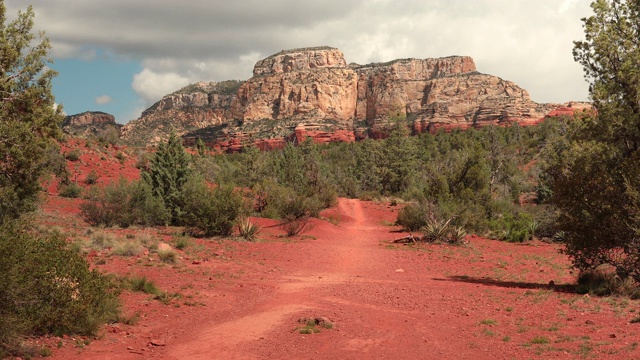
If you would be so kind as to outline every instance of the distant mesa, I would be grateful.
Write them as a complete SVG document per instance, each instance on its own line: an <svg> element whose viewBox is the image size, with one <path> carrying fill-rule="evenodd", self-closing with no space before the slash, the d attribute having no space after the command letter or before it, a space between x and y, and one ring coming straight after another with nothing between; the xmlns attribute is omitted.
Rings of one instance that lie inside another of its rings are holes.
<svg viewBox="0 0 640 360"><path fill-rule="evenodd" d="M115 131L119 136L120 132L121 124L117 124L113 115L107 113L96 111L87 111L74 115L66 116L62 124L63 131L71 135L81 137L96 136L100 136L106 131Z"/></svg>
<svg viewBox="0 0 640 360"><path fill-rule="evenodd" d="M466 128L517 123L524 125L536 124L550 114L566 114L589 105L580 103L542 104L532 101L527 91L510 81L478 72L472 57L454 56L431 59L401 59L388 62L363 65L352 63L347 65L341 50L325 46L318 47L284 50L259 61L255 64L252 77L245 81L200 82L186 87L164 97L144 112L139 119L133 121L123 127L122 132L124 140L142 145L152 145L167 138L172 131L182 136L189 143L201 137L208 145L228 151L237 151L250 143L265 149L281 147L289 141L301 141L310 136L318 143L355 140L386 137L391 120L404 118L414 133L434 132L440 129Z"/></svg>

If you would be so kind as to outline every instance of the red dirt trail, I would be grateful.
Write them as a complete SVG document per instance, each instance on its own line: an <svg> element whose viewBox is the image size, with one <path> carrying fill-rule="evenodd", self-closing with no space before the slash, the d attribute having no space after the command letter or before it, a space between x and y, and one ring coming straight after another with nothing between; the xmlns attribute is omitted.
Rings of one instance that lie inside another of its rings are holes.
<svg viewBox="0 0 640 360"><path fill-rule="evenodd" d="M125 309L140 311L143 315L138 325L109 326L101 338L84 347L64 346L53 351L56 359L450 359L506 359L557 358L640 359L640 326L628 321L639 313L638 302L624 299L597 299L571 293L566 285L574 281L566 257L558 253L558 246L536 242L527 245L503 243L470 236L468 245L458 247L432 244L406 246L389 243L403 235L387 224L395 219L394 208L382 204L340 198L338 206L322 214L333 221L314 220L315 228L296 240L277 237L282 232L268 220L254 219L263 225L262 241L254 243L227 241L199 241L211 255L193 263L185 252L181 267L139 266L127 260L109 258L102 269L123 274L146 274L162 288L182 292L205 306L164 305L141 294L124 294ZM300 318L327 317L335 326L313 334L299 334ZM547 285L552 279L556 287Z"/></svg>

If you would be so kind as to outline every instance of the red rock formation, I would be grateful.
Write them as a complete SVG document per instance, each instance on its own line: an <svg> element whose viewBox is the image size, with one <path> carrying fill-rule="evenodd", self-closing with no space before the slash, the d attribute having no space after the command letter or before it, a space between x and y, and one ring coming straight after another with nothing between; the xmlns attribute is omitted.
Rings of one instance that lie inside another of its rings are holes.
<svg viewBox="0 0 640 360"><path fill-rule="evenodd" d="M120 132L121 124L117 124L113 115L107 113L95 111L88 111L78 114L72 115L65 117L62 126L63 131L69 134L80 137L94 136L103 134L107 131L114 131L116 139Z"/></svg>
<svg viewBox="0 0 640 360"><path fill-rule="evenodd" d="M263 149L280 148L288 141L302 141L309 136L319 143L384 137L393 118L410 118L414 133L433 132L441 128L445 129L477 127L489 125L507 125L517 122L523 125L534 125L554 110L556 115L571 112L556 104L539 104L532 101L526 91L512 82L477 72L472 58L463 56L456 56L434 59L404 59L383 63L364 65L347 65L340 50L328 47L283 51L259 61L255 65L252 78L244 82L198 83L166 96L123 129L124 138L154 144L173 131L192 141L199 137L221 150L237 151L250 142Z"/></svg>
<svg viewBox="0 0 640 360"><path fill-rule="evenodd" d="M116 124L115 117L112 115L107 113L95 111L88 111L83 113L67 116L66 116L63 122L63 128L69 126L79 126L102 125L109 124L114 125Z"/></svg>

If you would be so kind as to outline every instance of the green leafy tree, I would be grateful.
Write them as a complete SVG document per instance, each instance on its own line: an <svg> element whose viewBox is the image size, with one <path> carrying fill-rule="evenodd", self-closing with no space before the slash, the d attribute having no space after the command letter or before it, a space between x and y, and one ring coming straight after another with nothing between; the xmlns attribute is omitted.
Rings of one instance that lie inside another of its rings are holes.
<svg viewBox="0 0 640 360"><path fill-rule="evenodd" d="M190 156L185 150L179 137L172 133L166 143L160 143L154 157L150 160L150 166L149 170L144 170L141 175L143 180L150 185L155 196L162 198L166 209L170 210L172 217L172 222L175 223L180 216L180 192L192 173L190 166Z"/></svg>
<svg viewBox="0 0 640 360"><path fill-rule="evenodd" d="M63 235L42 236L34 235L22 214L35 209L40 189L40 178L50 169L57 167L60 172L64 167L52 161L60 160L54 138L60 135L61 109L56 108L51 90L51 81L56 73L46 66L50 61L47 55L50 48L48 39L41 33L37 38L32 33L34 13L30 6L25 12L19 12L16 19L7 24L5 3L0 0L0 260L0 347L0 358L20 354L21 340L25 335L77 333L94 336L102 322L116 320L119 310L117 292L109 279L96 270L92 270L81 253L70 249Z"/></svg>
<svg viewBox="0 0 640 360"><path fill-rule="evenodd" d="M47 54L50 48L49 40L41 33L37 36L38 42L34 43L36 36L32 33L34 12L30 6L25 12L19 12L16 20L6 23L6 8L3 1L0 1L0 223L17 217L36 208L38 194L41 189L39 180L48 168L47 151L55 145L51 138L60 134L59 125L62 120L61 108L56 108L54 98L51 92L51 81L57 73L46 66L51 62Z"/></svg>
<svg viewBox="0 0 640 360"><path fill-rule="evenodd" d="M583 65L586 79L590 82L590 95L596 109L595 115L576 119L569 127L566 140L556 142L547 150L547 173L545 177L552 192L550 201L561 211L557 226L564 232L567 253L573 258L574 265L581 270L591 270L603 265L613 266L620 278L632 278L640 282L640 259L637 240L640 234L640 212L638 172L640 163L640 0L597 0L592 3L593 15L584 19L585 40L575 42L574 59Z"/></svg>

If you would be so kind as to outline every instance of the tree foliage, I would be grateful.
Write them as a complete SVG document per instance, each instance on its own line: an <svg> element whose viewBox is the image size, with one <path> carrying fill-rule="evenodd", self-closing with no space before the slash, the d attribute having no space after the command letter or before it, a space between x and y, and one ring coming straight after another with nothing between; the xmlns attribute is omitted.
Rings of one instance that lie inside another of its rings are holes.
<svg viewBox="0 0 640 360"><path fill-rule="evenodd" d="M52 333L75 333L95 335L100 325L106 321L115 319L119 311L117 292L110 280L96 270L91 270L81 253L70 249L62 235L44 236L35 235L21 215L35 209L41 187L40 178L50 169L64 170L54 138L60 135L61 107L56 108L51 90L51 80L57 74L47 66L50 60L47 56L50 46L49 41L42 33L37 38L32 33L34 13L31 7L19 13L15 20L7 23L5 2L0 0L0 260L0 347L0 358L19 353L20 341L24 336Z"/></svg>
<svg viewBox="0 0 640 360"><path fill-rule="evenodd" d="M177 135L172 133L166 143L160 143L154 157L150 160L150 168L143 171L141 175L143 180L150 185L154 195L162 198L165 206L171 213L173 223L177 222L180 215L180 205L179 200L181 190L188 180L192 172L190 167L191 157L185 150L182 145L182 140Z"/></svg>
<svg viewBox="0 0 640 360"><path fill-rule="evenodd" d="M563 232L567 245L566 251L573 259L574 265L581 270L592 270L605 264L613 267L621 278L631 277L640 282L640 262L638 238L640 234L640 205L638 196L640 185L638 179L640 162L640 0L597 0L592 3L593 15L584 19L585 40L575 42L574 59L583 65L586 79L590 82L590 95L596 109L595 114L582 114L567 128L566 137L550 144L546 152L548 165L545 177L546 185L552 192L550 200L560 211L558 226Z"/></svg>
<svg viewBox="0 0 640 360"><path fill-rule="evenodd" d="M51 91L51 82L56 73L47 66L50 61L48 54L50 47L49 41L41 32L37 37L38 42L34 44L36 37L32 32L34 13L30 6L25 12L19 12L16 19L7 23L5 2L0 1L0 222L16 218L26 212L34 209L40 189L39 179L46 172L48 163L46 155L50 147L55 146L51 138L60 134L59 124L62 120L61 108L55 108L55 101Z"/></svg>

